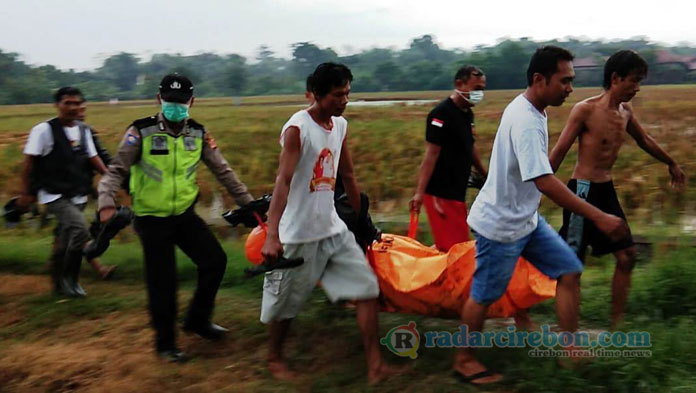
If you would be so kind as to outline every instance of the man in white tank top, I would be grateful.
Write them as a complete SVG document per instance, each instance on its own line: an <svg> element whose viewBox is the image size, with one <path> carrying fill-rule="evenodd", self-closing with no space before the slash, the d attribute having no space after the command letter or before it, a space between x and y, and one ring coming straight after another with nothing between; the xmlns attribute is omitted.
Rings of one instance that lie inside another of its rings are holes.
<svg viewBox="0 0 696 393"><path fill-rule="evenodd" d="M280 143L282 147L278 173L268 214L268 231L262 254L267 262L275 262L280 255L289 258L304 258L304 265L289 269L277 269L265 275L262 303L261 321L270 325L269 371L278 379L291 379L295 376L282 358L282 347L292 319L296 316L319 280L330 301L347 300L356 301L358 323L362 331L368 366L368 379L370 383L376 383L400 371L383 363L379 350L377 304L376 299L379 294L378 281L353 235L338 216L334 206L334 191L337 173L341 173L349 201L356 211L360 211L360 196L353 170L353 163L346 143L347 121L341 116L347 105L352 75L348 68L341 64L325 63L318 66L312 75L312 87L315 101L309 108L295 113L281 129Z"/></svg>

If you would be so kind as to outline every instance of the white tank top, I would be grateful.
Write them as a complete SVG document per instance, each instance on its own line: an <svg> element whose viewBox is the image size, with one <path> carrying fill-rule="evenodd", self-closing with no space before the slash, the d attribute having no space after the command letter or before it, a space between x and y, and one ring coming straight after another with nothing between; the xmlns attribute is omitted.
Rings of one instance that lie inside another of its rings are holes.
<svg viewBox="0 0 696 393"><path fill-rule="evenodd" d="M282 128L280 142L282 147L284 140L284 132L291 126L299 127L301 155L291 181L287 204L279 224L279 235L281 243L288 244L305 243L320 240L340 233L347 228L336 212L334 204L334 192L342 145L346 134L347 122L344 117L332 117L333 127L331 132L317 124L306 110L301 110L293 115Z"/></svg>

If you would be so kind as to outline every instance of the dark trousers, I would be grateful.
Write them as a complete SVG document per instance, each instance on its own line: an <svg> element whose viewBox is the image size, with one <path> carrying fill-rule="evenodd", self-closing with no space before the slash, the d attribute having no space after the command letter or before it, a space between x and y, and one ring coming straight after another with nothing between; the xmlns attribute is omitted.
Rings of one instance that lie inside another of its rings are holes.
<svg viewBox="0 0 696 393"><path fill-rule="evenodd" d="M198 275L197 285L185 322L191 326L207 323L212 315L215 298L226 268L227 257L214 235L202 219L191 208L179 216L162 217L145 216L135 217L134 226L143 246L145 265L145 276L148 292L151 322L156 332L156 350L165 350L174 348L176 339L177 294L177 280L175 254L175 244L197 265Z"/></svg>

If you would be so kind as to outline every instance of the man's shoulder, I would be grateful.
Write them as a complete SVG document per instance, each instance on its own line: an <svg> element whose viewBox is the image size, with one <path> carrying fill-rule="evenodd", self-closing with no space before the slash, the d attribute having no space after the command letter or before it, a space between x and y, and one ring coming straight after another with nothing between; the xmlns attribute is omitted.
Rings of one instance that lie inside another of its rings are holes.
<svg viewBox="0 0 696 393"><path fill-rule="evenodd" d="M301 129L306 119L307 114L306 110L301 110L292 114L284 124L281 129L281 133L284 133L287 129L291 127L295 127Z"/></svg>
<svg viewBox="0 0 696 393"><path fill-rule="evenodd" d="M436 117L448 117L451 112L451 108L450 104L451 100L450 101L449 97L440 102L430 111L428 116L429 118Z"/></svg>
<svg viewBox="0 0 696 393"><path fill-rule="evenodd" d="M52 129L49 123L50 119L49 120L43 121L39 123L32 127L33 128L29 131L32 133L41 133L48 132Z"/></svg>
<svg viewBox="0 0 696 393"><path fill-rule="evenodd" d="M76 124L80 130L84 130L88 133L92 135L95 135L96 133L92 127L88 124L82 121L76 121Z"/></svg>
<svg viewBox="0 0 696 393"><path fill-rule="evenodd" d="M527 102L525 98L518 96L517 98L508 104L503 113L501 121L501 126L506 124L514 129L543 128L544 118L534 107Z"/></svg>
<svg viewBox="0 0 696 393"><path fill-rule="evenodd" d="M286 127L292 125L298 125L305 121L309 116L309 114L307 110L306 109L302 109L292 114L288 119L286 123Z"/></svg>
<svg viewBox="0 0 696 393"><path fill-rule="evenodd" d="M150 116L134 120L131 125L132 126L140 130L151 126L157 125L158 121L157 117L157 115Z"/></svg>
<svg viewBox="0 0 696 393"><path fill-rule="evenodd" d="M340 125L344 127L347 126L348 122L348 121L345 117L341 116L335 116L331 119L335 122L333 123Z"/></svg>
<svg viewBox="0 0 696 393"><path fill-rule="evenodd" d="M597 108L597 104L599 100L600 96L593 96L595 97L590 97L581 101L580 101L573 106L572 111L576 112L579 115L588 116L594 112Z"/></svg>
<svg viewBox="0 0 696 393"><path fill-rule="evenodd" d="M190 117L187 121L188 126L195 129L204 130L205 128L202 124L191 118Z"/></svg>

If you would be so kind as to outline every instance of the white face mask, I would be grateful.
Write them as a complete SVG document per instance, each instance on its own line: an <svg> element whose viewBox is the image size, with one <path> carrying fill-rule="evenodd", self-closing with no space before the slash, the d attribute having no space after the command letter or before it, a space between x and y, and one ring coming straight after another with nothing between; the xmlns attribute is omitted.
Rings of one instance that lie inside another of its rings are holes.
<svg viewBox="0 0 696 393"><path fill-rule="evenodd" d="M482 101L484 97L484 93L483 90L474 90L466 92L456 89L454 91L462 98L466 101L472 105L476 105Z"/></svg>

